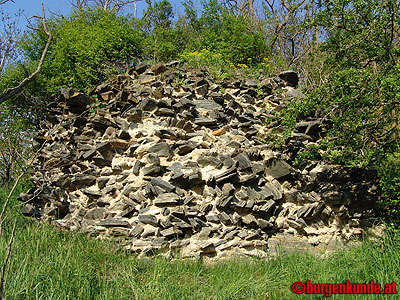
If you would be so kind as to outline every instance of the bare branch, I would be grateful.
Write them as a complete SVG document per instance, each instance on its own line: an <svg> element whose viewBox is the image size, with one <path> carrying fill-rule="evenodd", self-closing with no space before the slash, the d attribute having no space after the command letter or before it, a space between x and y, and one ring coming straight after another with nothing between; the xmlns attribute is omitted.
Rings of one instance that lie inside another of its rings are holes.
<svg viewBox="0 0 400 300"><path fill-rule="evenodd" d="M134 17L136 20L137 16L137 5L135 0L134 2Z"/></svg>
<svg viewBox="0 0 400 300"><path fill-rule="evenodd" d="M12 60L17 56L18 47L17 46L17 37L21 31L18 25L19 21L22 11L20 10L12 17L8 14L0 10L2 25L0 31L0 74L2 73L7 63Z"/></svg>
<svg viewBox="0 0 400 300"><path fill-rule="evenodd" d="M240 7L240 8L242 15L248 15L253 21L253 22L257 23L257 20L254 9L254 0L242 0Z"/></svg>
<svg viewBox="0 0 400 300"><path fill-rule="evenodd" d="M87 7L87 0L78 0L74 1L70 1L71 5L79 10L82 10L86 5Z"/></svg>
<svg viewBox="0 0 400 300"><path fill-rule="evenodd" d="M7 3L9 1L10 1L14 3L14 1L12 0L1 0L0 3L0 5Z"/></svg>
<svg viewBox="0 0 400 300"><path fill-rule="evenodd" d="M278 23L275 29L274 37L270 44L270 48L273 49L277 40L279 39L282 29L286 26L290 19L294 14L297 9L302 5L304 4L305 0L303 0L296 4L291 6L287 4L285 0L281 0L281 2L282 6L286 8L287 12L284 16L282 21Z"/></svg>
<svg viewBox="0 0 400 300"><path fill-rule="evenodd" d="M22 92L25 87L31 82L32 82L39 73L41 70L47 52L52 40L52 35L48 29L46 24L44 7L43 3L41 3L43 16L42 19L43 29L46 34L47 34L48 38L36 70L26 78L17 86L12 88L8 88L1 94L0 95L0 104Z"/></svg>
<svg viewBox="0 0 400 300"><path fill-rule="evenodd" d="M266 2L271 11L271 12L276 20L278 20L278 17L275 11L275 2L274 0L271 2L268 0L266 0Z"/></svg>
<svg viewBox="0 0 400 300"><path fill-rule="evenodd" d="M23 171L18 177L13 186L7 197L2 209L1 213L0 214L0 235L1 237L2 230L3 216L13 193L14 193L15 189L19 182L21 178L25 175L25 171Z"/></svg>
<svg viewBox="0 0 400 300"><path fill-rule="evenodd" d="M124 7L129 4L134 4L134 9L135 19L136 17L137 11L136 2L141 1L143 0L76 0L77 4L76 4L72 6L78 7L78 2L83 3L87 6L89 1L93 2L96 5L102 8L103 10L117 13Z"/></svg>
<svg viewBox="0 0 400 300"><path fill-rule="evenodd" d="M26 168L22 170L20 174L17 178L13 185L13 186L8 195L3 205L2 209L0 213L0 237L2 233L2 225L5 219L3 217L9 202L18 184L21 179L26 173L33 162L42 150L46 144L48 142L46 141L45 141L38 150L34 153L32 157L27 164ZM59 125L58 127L57 125L55 129L58 129Z"/></svg>

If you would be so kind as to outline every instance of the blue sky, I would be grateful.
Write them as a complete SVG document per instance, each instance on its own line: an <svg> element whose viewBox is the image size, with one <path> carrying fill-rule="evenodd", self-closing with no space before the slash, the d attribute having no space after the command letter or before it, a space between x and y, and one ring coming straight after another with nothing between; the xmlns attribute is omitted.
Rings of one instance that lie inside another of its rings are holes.
<svg viewBox="0 0 400 300"><path fill-rule="evenodd" d="M13 0L13 2L10 1L5 4L1 6L5 12L12 13L21 9L23 10L25 15L29 17L33 15L41 15L41 2L43 2L47 15L51 12L67 14L70 9L70 5L68 0Z"/></svg>
<svg viewBox="0 0 400 300"><path fill-rule="evenodd" d="M43 2L46 12L46 16L50 16L52 12L59 15L67 15L71 9L71 5L69 0L13 0L13 2L11 0L0 7L7 13L11 14L21 9L23 10L24 16L29 17L36 15L41 15L41 2ZM179 16L182 11L182 7L180 0L170 0L175 12ZM138 0L137 3L138 17L141 18L143 10L147 7L145 0ZM21 28L25 27L27 23L24 17L20 18L20 24ZM132 13L133 11L133 5L132 7Z"/></svg>
<svg viewBox="0 0 400 300"><path fill-rule="evenodd" d="M19 22L19 28L23 30L25 29L28 23L27 18L31 17L35 15L41 15L41 3L43 2L47 19L51 14L62 15L68 15L72 7L69 0L10 0L10 1L0 6L3 11L11 15L21 9L23 12L23 16L20 17ZM175 17L180 16L183 10L180 0L169 0L174 9ZM144 0L137 0L137 11L139 19L143 15L143 11L146 9L147 5ZM133 4L130 8L133 14ZM194 1L195 3L198 1Z"/></svg>

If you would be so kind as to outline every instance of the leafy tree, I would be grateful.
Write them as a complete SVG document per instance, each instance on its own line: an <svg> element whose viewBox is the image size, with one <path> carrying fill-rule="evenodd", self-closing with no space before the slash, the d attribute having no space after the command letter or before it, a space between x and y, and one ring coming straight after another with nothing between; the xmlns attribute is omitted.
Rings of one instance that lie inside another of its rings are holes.
<svg viewBox="0 0 400 300"><path fill-rule="evenodd" d="M284 124L290 127L300 118L317 114L330 117L333 121L332 128L322 146L325 151L326 158L339 163L379 169L381 187L386 198L382 206L389 211L391 216L400 219L399 196L399 182L400 174L394 166L399 166L400 126L400 46L399 42L400 4L398 0L361 0L323 0L318 2L320 11L311 22L325 36L325 40L320 42L314 53L316 57L323 55L325 64L322 72L326 78L319 87L309 93L306 99L291 103L281 116Z"/></svg>
<svg viewBox="0 0 400 300"><path fill-rule="evenodd" d="M49 59L44 63L41 79L46 82L48 88L47 92L53 94L61 87L67 86L82 89L92 86L102 81L111 73L124 70L139 58L142 53L142 44L143 37L137 28L135 21L98 8L88 8L87 11L75 11L68 18L58 17L50 20L49 25L54 37L54 41L49 51ZM34 61L38 59L43 43L43 35L35 32L29 32L21 45L28 61Z"/></svg>
<svg viewBox="0 0 400 300"><path fill-rule="evenodd" d="M330 59L330 66L339 69L351 67L359 68L374 67L376 71L384 71L393 67L399 62L399 35L400 5L399 1L393 0L325 0L319 2L321 11L312 22L317 26L321 27L324 31L326 35L326 41L322 46L328 52Z"/></svg>
<svg viewBox="0 0 400 300"><path fill-rule="evenodd" d="M167 29L171 27L174 15L171 3L167 0L162 0L153 4L151 0L145 0L148 6L146 10L142 19L142 23L144 28L146 32L151 33L155 30L163 28Z"/></svg>
<svg viewBox="0 0 400 300"><path fill-rule="evenodd" d="M189 43L187 50L197 50L206 49L215 53L220 53L225 60L236 64L238 63L245 64L249 63L248 57L254 63L261 62L264 57L268 56L269 52L264 33L259 27L255 27L253 23L249 19L244 16L235 14L235 8L228 8L222 5L215 0L210 0L203 4L203 14L197 19L190 2L186 3L186 11L188 14L188 26L193 32L192 36L194 37Z"/></svg>
<svg viewBox="0 0 400 300"><path fill-rule="evenodd" d="M141 25L143 30L146 35L145 44L144 58L156 61L165 61L176 58L184 46L180 37L180 30L173 27L173 19L174 15L171 3L167 0L162 0L154 3L150 0L146 0L148 6L141 21Z"/></svg>
<svg viewBox="0 0 400 300"><path fill-rule="evenodd" d="M400 64L400 50L398 40L400 13L400 3L395 0L386 0L382 1L372 0L367 1L355 0L329 0L320 2L321 11L313 22L318 26L322 27L326 35L326 41L321 44L321 48L327 55L327 67L333 71L330 76L328 82L312 93L310 97L323 109L332 113L335 122L334 127L335 133L342 137L342 144L367 158L366 152L383 153L388 153L394 150L398 145L399 129L399 121L398 117L400 88L398 88Z"/></svg>
<svg viewBox="0 0 400 300"><path fill-rule="evenodd" d="M285 120L286 124L293 124L294 119L308 115L313 115L317 109L324 115L329 115L334 121L331 135L337 137L331 145L331 150L335 150L336 156L343 163L362 164L370 167L379 159L387 154L397 150L399 145L399 100L400 90L398 86L400 65L399 39L400 3L395 0L378 1L374 0L365 1L357 0L328 0L319 2L320 12L312 22L314 26L318 26L324 33L326 40L320 43L316 50L325 56L325 67L324 72L328 74L325 82L309 94L306 100L290 105L293 107Z"/></svg>

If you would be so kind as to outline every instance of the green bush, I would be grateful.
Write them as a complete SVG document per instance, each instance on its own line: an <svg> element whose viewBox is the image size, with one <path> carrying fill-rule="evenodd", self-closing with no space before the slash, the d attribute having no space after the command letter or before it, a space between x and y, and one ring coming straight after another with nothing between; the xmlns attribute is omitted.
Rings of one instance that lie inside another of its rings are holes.
<svg viewBox="0 0 400 300"><path fill-rule="evenodd" d="M42 76L37 76L33 82L26 86L23 92L2 104L1 118L16 123L20 122L22 123L16 126L24 128L31 127L38 127L43 117L43 111L51 98L49 92L50 88ZM27 60L25 63L14 63L7 66L7 68L0 77L0 91L2 91L9 87L17 86L20 82L35 70L37 66L36 62Z"/></svg>
<svg viewBox="0 0 400 300"><path fill-rule="evenodd" d="M381 204L386 211L390 217L391 221L396 222L398 227L400 224L400 152L395 153L391 154L379 165L378 169L380 180L380 184L384 198Z"/></svg>
<svg viewBox="0 0 400 300"><path fill-rule="evenodd" d="M345 68L364 68L371 66L379 70L391 69L396 63L399 53L396 44L396 33L398 35L400 15L400 3L396 0L321 0L319 4L320 11L312 22L323 29L327 38L322 48L328 52L328 62L332 68L339 70Z"/></svg>
<svg viewBox="0 0 400 300"><path fill-rule="evenodd" d="M400 145L395 137L399 129L394 127L396 120L393 114L397 109L398 105L395 100L400 94L400 87L395 83L400 81L398 65L393 71L378 75L369 69L359 69L351 68L334 73L330 78L329 82L309 94L305 101L294 102L284 119L285 125L294 125L296 119L309 115L314 115L317 109L322 116L329 116L333 121L333 126L328 135L336 138L331 144L331 149L342 152L344 156L341 163L355 164L367 166L373 165L380 156L393 151Z"/></svg>
<svg viewBox="0 0 400 300"><path fill-rule="evenodd" d="M234 64L249 64L248 58L251 58L251 64L255 64L263 62L263 58L269 56L269 50L262 30L255 26L246 18L235 13L224 7L215 0L210 0L203 4L203 14L198 18L192 6L186 5L186 12L189 16L188 29L192 31L192 38L186 50L189 51L199 51L202 49L206 49L214 53L220 53L223 59Z"/></svg>
<svg viewBox="0 0 400 300"><path fill-rule="evenodd" d="M328 0L319 2L319 12L312 23L324 31L326 39L315 46L308 57L322 63L320 70L308 68L315 73L308 74L314 89L307 88L308 92L306 98L292 102L275 117L285 128L285 136L289 136L297 121L306 117L322 116L332 120L332 126L326 137L318 146L322 149L322 158L337 163L367 168L374 168L379 170L380 184L384 198L381 204L389 217L399 220L400 216L399 199L400 188L399 183L399 165L398 154L400 143L400 105L399 101L400 97L400 50L396 34L399 30L400 2L393 0L378 1L344 0ZM313 156L313 151L300 152L296 161L301 162Z"/></svg>
<svg viewBox="0 0 400 300"><path fill-rule="evenodd" d="M182 50L185 46L185 39L183 38L185 29L178 26L173 26L173 19L174 15L171 3L167 0L162 0L154 3L150 0L145 0L148 6L143 17L140 21L141 29L145 35L143 57L144 59L158 62L162 61L166 62L177 58Z"/></svg>
<svg viewBox="0 0 400 300"><path fill-rule="evenodd" d="M68 17L55 17L49 21L49 27L54 37L40 76L51 93L55 92L61 87L67 86L82 89L95 85L105 79L111 74L125 69L142 56L142 45L143 37L141 31L135 27L135 22L125 17L118 16L111 12L107 12L99 8L90 8L86 10L75 11ZM31 31L26 37L22 45L28 60L36 61L40 55L46 38L43 34L39 34L35 31Z"/></svg>

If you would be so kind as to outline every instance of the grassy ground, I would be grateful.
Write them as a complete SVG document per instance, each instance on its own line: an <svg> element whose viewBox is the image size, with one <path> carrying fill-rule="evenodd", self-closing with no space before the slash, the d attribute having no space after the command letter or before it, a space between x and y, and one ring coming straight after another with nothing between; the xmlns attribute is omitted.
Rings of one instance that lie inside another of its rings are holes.
<svg viewBox="0 0 400 300"><path fill-rule="evenodd" d="M11 263L5 284L6 299L155 299L202 299L206 300L225 299L325 299L325 295L296 295L290 289L292 282L309 280L315 283L341 283L347 280L354 283L367 283L371 280L382 284L400 281L400 239L393 237L377 242L364 241L361 245L347 250L341 250L325 258L319 258L312 255L283 253L279 258L271 260L263 259L232 260L206 265L199 261L180 260L172 262L162 258L148 259L138 259L132 254L117 251L115 245L107 242L91 239L84 235L58 230L50 225L23 218L14 209L7 222L0 240L0 265L4 260L13 217L18 219L17 228ZM332 299L384 299L396 297L387 295L333 295ZM2 203L6 193L2 192L0 195ZM14 198L11 204L17 204Z"/></svg>

